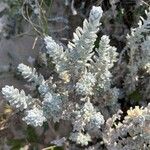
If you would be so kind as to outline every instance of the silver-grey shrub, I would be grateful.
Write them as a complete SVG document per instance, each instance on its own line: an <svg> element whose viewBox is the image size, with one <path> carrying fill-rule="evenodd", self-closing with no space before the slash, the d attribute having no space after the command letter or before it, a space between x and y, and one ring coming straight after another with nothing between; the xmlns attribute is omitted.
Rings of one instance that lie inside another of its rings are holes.
<svg viewBox="0 0 150 150"><path fill-rule="evenodd" d="M115 47L109 45L110 42L109 37L105 35L100 38L99 44L99 48L94 49L94 44L97 38L97 33L101 24L100 21L103 12L101 7L93 7L90 13L89 18L84 20L83 24L83 28L78 27L73 35L74 39L70 42L65 50L60 43L56 43L50 36L45 36L44 40L49 58L52 58L52 61L55 65L55 71L59 74L59 78L55 83L52 76L47 80L40 74L38 74L35 68L32 68L23 64L19 64L18 70L21 74L28 82L32 82L35 87L39 91L40 96L36 98L32 98L31 96L26 96L23 90L19 93L19 90L7 85L1 90L5 98L13 108L18 109L24 112L23 120L28 124L35 126L42 126L43 122L48 121L58 122L62 120L69 120L73 126L73 130L69 138L71 140L83 146L88 144L95 137L91 132L97 132L105 122L104 116L102 115L99 107L95 106L95 102L104 107L105 105L112 106L116 104L118 97L118 88L111 88L111 81L112 75L110 71L117 59L118 54ZM104 106L103 99L106 101Z"/></svg>

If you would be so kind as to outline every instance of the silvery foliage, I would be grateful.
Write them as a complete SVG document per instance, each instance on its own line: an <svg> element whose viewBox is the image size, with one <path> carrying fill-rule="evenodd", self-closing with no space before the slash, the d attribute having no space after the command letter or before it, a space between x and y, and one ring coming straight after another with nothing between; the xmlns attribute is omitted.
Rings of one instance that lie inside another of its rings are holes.
<svg viewBox="0 0 150 150"><path fill-rule="evenodd" d="M2 93L7 101L8 101L11 106L15 108L20 110L21 111L28 108L28 107L33 101L32 97L30 95L26 96L24 91L22 90L19 92L20 91L12 86L7 86L7 85L3 88L2 89Z"/></svg>
<svg viewBox="0 0 150 150"><path fill-rule="evenodd" d="M104 123L104 119L103 115L99 112L95 113L91 116L90 120L89 125L86 126L88 126L88 130L92 130L101 128L101 125L105 124Z"/></svg>
<svg viewBox="0 0 150 150"><path fill-rule="evenodd" d="M76 133L71 133L71 135L69 139L77 143L78 144L82 145L80 146L84 146L88 145L88 144L91 140L91 139L90 135L86 133L86 134L79 132L74 132Z"/></svg>
<svg viewBox="0 0 150 150"><path fill-rule="evenodd" d="M89 100L89 98L86 103L78 110L74 112L75 118L73 122L73 131L77 131L79 132L87 130L99 129L100 128L103 123L104 125L104 118L100 112L97 112L93 105Z"/></svg>
<svg viewBox="0 0 150 150"><path fill-rule="evenodd" d="M94 86L96 81L95 77L92 73L88 72L90 73L86 73L82 76L81 80L80 78L79 80L76 84L76 91L80 94L85 95L89 95L87 94L92 95L93 95L93 91L91 90L93 90L93 86Z"/></svg>
<svg viewBox="0 0 150 150"><path fill-rule="evenodd" d="M117 89L112 89L110 88L111 82L111 78L112 76L109 70L113 67L115 61L116 62L117 61L117 57L118 53L116 52L116 48L112 46L109 45L110 41L108 36L103 36L100 41L99 44L99 48L94 51L93 50L94 46L94 42L96 41L97 36L96 34L99 29L100 23L99 21L102 16L102 9L99 7L93 7L90 13L89 20L84 20L83 24L83 28L79 27L77 27L76 32L72 35L74 35L73 41L68 43L68 48L65 50L63 50L63 47L55 42L51 37L45 37L45 42L47 50L47 54L49 54L49 56L53 58L53 61L56 65L56 70L64 81L69 82L71 78L74 85L77 80L78 80L75 87L77 92L82 95L92 95L97 91L92 91L93 88L96 84L96 90L97 88L99 93L99 91L103 91L111 94L112 99L116 99L118 97L113 97L114 93L117 93ZM87 79L91 79L89 80L87 82Z"/></svg>
<svg viewBox="0 0 150 150"><path fill-rule="evenodd" d="M116 53L116 48L109 45L110 41L109 37L105 35L103 36L102 36L99 44L99 48L97 49L96 50L98 54L98 56L94 55L94 59L96 62L94 63L94 67L92 68L95 73L96 71L98 78L98 87L99 87L105 91L109 90L110 88L111 83L110 82L111 80L110 79L112 76L109 70L110 69L113 67L114 63L115 62L117 61L116 56L117 58L118 53Z"/></svg>
<svg viewBox="0 0 150 150"><path fill-rule="evenodd" d="M22 73L20 74L25 78L23 79L28 79L28 82L33 82L35 86L39 86L38 89L38 90L41 95L45 95L50 89L48 85L44 79L44 77L40 74L37 73L35 68L32 69L32 68L28 66L21 63L20 65L19 63L17 70L18 68L18 72Z"/></svg>
<svg viewBox="0 0 150 150"><path fill-rule="evenodd" d="M28 82L34 82L35 85L41 85L44 80L43 76L40 74L39 76L38 73L37 73L35 68L32 69L32 68L21 63L20 65L19 63L17 70L18 68L18 70L25 79L28 79Z"/></svg>
<svg viewBox="0 0 150 150"><path fill-rule="evenodd" d="M45 116L44 116L42 108L39 108L35 106L33 106L33 108L29 110L26 110L26 116L22 118L24 119L21 120L25 121L28 125L36 126L34 127L41 126L44 124L42 123L46 121L46 120Z"/></svg>
<svg viewBox="0 0 150 150"><path fill-rule="evenodd" d="M67 62L66 53L64 51L62 46L58 45L51 37L48 36L44 38L46 45L47 50L47 54L49 54L49 56L53 58L53 62L56 66L55 67L58 72L58 73L62 73L63 71L64 70L65 70L67 64L65 63L67 63L66 60Z"/></svg>
<svg viewBox="0 0 150 150"><path fill-rule="evenodd" d="M34 67L32 70L32 68L23 64L19 64L18 69L18 70L22 75L25 79L28 79L28 82L34 82L34 86L38 86L38 90L41 95L41 97L44 97L44 99L42 103L39 99L33 99L30 95L26 96L24 91L22 89L20 93L19 94L19 90L14 88L13 86L8 86L6 85L2 90L2 92L7 101L11 104L10 105L17 109L21 110L19 111L24 111L25 116L23 119L26 123L35 126L42 126L43 122L46 121L46 116L49 120L50 117L47 113L47 109L51 115L51 117L55 117L52 119L59 121L57 111L60 115L60 113L58 109L59 105L58 104L62 103L61 100L60 96L58 96L58 94L53 93L53 95L51 94L52 92L53 86L50 80L49 84L50 82L51 84L51 89L48 84L44 79L44 78L40 73L39 76ZM51 101L49 100L47 95L51 95L51 97L53 101L47 106L48 100ZM56 113L55 114L55 115L52 114ZM56 110L55 112L53 111Z"/></svg>
<svg viewBox="0 0 150 150"><path fill-rule="evenodd" d="M71 70L74 70L74 76L78 75L79 73L83 71L84 73L80 75L75 87L77 93L83 95L83 96L96 95L94 88L109 93L108 95L113 102L111 103L116 102L116 101L118 97L118 91L116 88L112 89L110 88L111 84L111 78L112 76L109 70L117 60L116 58L118 54L116 52L116 48L109 45L110 40L109 40L108 36L103 36L100 41L99 44L99 48L95 50L96 54L93 50L93 45L97 37L95 33L97 32L99 23L99 16L101 17L102 16L97 13L98 8L94 11L95 7L93 7L93 9L90 14L89 21L88 23L86 19L83 24L83 28L82 30L79 26L76 30L76 33L74 33L74 37L73 42L68 44L68 48L70 53L67 55L71 55L73 56L69 57L74 63L76 68L72 68ZM74 142L74 139L78 139L77 137L78 133L83 134L85 138L85 132L88 132L88 130L98 130L104 123L104 119L100 112L96 112L96 111L93 105L87 98L84 99L85 102L84 107L75 112L76 114L75 120L73 120L73 132L71 135L70 140L71 138ZM90 34L91 24L93 28L93 30ZM81 146L82 145L86 143L81 143L82 139L80 142ZM90 134L88 134L88 138L86 139L89 139ZM102 13L101 9L98 13ZM84 69L88 67L88 70ZM94 24L96 26L93 26L93 22ZM71 76L71 73L68 75ZM96 15L95 17L93 16ZM87 62L89 61L90 63Z"/></svg>
<svg viewBox="0 0 150 150"><path fill-rule="evenodd" d="M94 131L92 130L98 131L104 123L105 121L103 115L99 112L97 112L93 105L90 101L89 98L86 103L80 108L78 108L78 110L74 112L74 116L75 116L72 122L73 122L73 131L70 136L70 140L74 141L78 144L84 145L88 145L88 142L92 140L90 133L89 135L88 131ZM85 133L86 131L86 135Z"/></svg>
<svg viewBox="0 0 150 150"><path fill-rule="evenodd" d="M137 73L141 70L146 70L148 74L149 73L150 67L150 53L149 49L150 45L150 34L149 36L150 30L150 12L146 12L147 16L147 19L142 19L142 21L140 21L137 28L131 29L131 34L127 35L127 48L129 48L129 59L130 57L129 63L127 67L128 67L129 72L127 76L125 81L125 85L127 89L127 92L131 93L132 92L136 89L137 83L139 79L139 74Z"/></svg>
<svg viewBox="0 0 150 150"><path fill-rule="evenodd" d="M62 111L63 105L62 100L59 94L53 93L53 94L48 92L45 96L42 103L43 105L43 109L44 113L47 118L53 118L54 123L55 122L59 122L60 117L61 119L61 114L63 110Z"/></svg>
<svg viewBox="0 0 150 150"><path fill-rule="evenodd" d="M148 104L148 106L144 108L143 107L139 108L139 106L137 106L133 109L132 107L131 109L127 111L127 115L122 122L117 123L118 121L116 120L120 120L122 111L121 113L119 110L118 113L114 115L113 116L113 117L107 120L106 124L106 128L104 133L103 134L103 138L104 142L106 145L108 150L116 150L114 149L121 150L126 150L139 149L143 149L147 150L150 149L150 104Z"/></svg>
<svg viewBox="0 0 150 150"><path fill-rule="evenodd" d="M52 77L47 80L46 81L42 75L37 73L35 68L31 68L23 64L18 65L18 70L24 78L28 80L28 82L32 82L35 87L38 91L40 95L39 99L37 98L28 108L28 105L24 107L25 117L22 119L29 124L35 126L42 126L43 122L46 121L53 120L53 122L58 122L62 119L71 121L73 127L73 131L71 134L70 139L78 144L84 145L88 145L89 141L96 137L90 135L92 130L98 131L104 123L105 121L103 116L100 112L99 108L94 106L94 100L101 104L101 99L105 99L110 105L117 100L118 94L118 90L115 88L111 88L111 72L109 71L117 60L117 55L116 48L109 45L110 41L108 36L103 36L99 43L99 48L94 50L94 44L97 37L96 33L98 32L100 24L100 19L102 16L102 11L101 7L93 7L90 13L88 21L85 19L83 23L83 28L77 27L73 40L69 42L67 47L65 50L61 44L57 44L50 36L46 36L44 39L47 50L47 54L52 60L55 65L55 69L59 76L59 79L53 83ZM12 100L17 101L21 100L16 97L12 91L8 97L7 92L2 92L8 101ZM26 99L22 95L22 104L26 103ZM114 101L111 104L110 101ZM5 87L3 91L5 91Z"/></svg>
<svg viewBox="0 0 150 150"><path fill-rule="evenodd" d="M94 43L97 37L97 35L96 34L99 28L98 28L100 24L99 21L102 15L102 9L99 7L93 7L93 8L90 13L89 20L88 22L86 19L85 19L83 23L83 28L79 27L77 27L76 32L72 35L74 35L72 42L70 42L69 41L67 50L64 51L62 46L57 44L54 40L50 37L49 36L45 38L46 48L47 48L47 52L49 55L49 56L53 58L53 62L56 64L56 68L57 72L61 75L64 72L68 73L68 76L72 75L70 74L79 75L80 71L84 71L87 64L87 60L91 60L91 56L94 54L92 52L94 47Z"/></svg>

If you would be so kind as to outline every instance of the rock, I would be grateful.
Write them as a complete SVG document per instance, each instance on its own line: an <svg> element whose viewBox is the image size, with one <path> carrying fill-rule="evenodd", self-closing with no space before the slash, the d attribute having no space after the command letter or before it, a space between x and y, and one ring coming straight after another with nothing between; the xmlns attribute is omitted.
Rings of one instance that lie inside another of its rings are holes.
<svg viewBox="0 0 150 150"><path fill-rule="evenodd" d="M5 3L4 2L0 2L0 13L1 13L5 10L9 8L9 6Z"/></svg>
<svg viewBox="0 0 150 150"><path fill-rule="evenodd" d="M0 33L2 33L5 26L6 26L7 22L7 17L8 16L4 15L0 18Z"/></svg>
<svg viewBox="0 0 150 150"><path fill-rule="evenodd" d="M23 85L22 81L18 81L14 76L14 72L15 72L17 67L19 63L23 63L31 66L31 63L28 62L28 58L30 57L32 58L36 58L38 54L40 47L39 49L39 45L36 45L34 50L33 51L32 46L34 42L34 38L30 36L24 35L25 36L15 38L7 39L1 39L0 44L0 91L2 87L6 85L14 85L14 86L19 88L20 89L24 88L24 83ZM0 92L0 100L2 95Z"/></svg>

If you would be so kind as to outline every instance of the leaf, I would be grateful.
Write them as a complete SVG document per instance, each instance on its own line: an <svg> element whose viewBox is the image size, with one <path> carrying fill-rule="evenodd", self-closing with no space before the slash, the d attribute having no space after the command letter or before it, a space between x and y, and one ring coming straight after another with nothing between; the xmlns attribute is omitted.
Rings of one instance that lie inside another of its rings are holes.
<svg viewBox="0 0 150 150"><path fill-rule="evenodd" d="M41 150L64 150L64 148L63 147L52 146L48 147Z"/></svg>
<svg viewBox="0 0 150 150"><path fill-rule="evenodd" d="M51 6L52 1L50 0L45 0L45 4L49 7Z"/></svg>
<svg viewBox="0 0 150 150"><path fill-rule="evenodd" d="M11 146L12 146L11 149L12 150L18 150L25 145L26 141L25 139L10 139L7 144Z"/></svg>
<svg viewBox="0 0 150 150"><path fill-rule="evenodd" d="M28 143L29 142L33 143L31 142L35 143L33 142L38 142L38 135L37 135L35 130L32 126L28 126L26 131Z"/></svg>
<svg viewBox="0 0 150 150"><path fill-rule="evenodd" d="M142 100L142 96L141 96L139 91L137 90L128 95L128 98L131 100L137 101L137 102L141 100Z"/></svg>
<svg viewBox="0 0 150 150"><path fill-rule="evenodd" d="M63 150L63 147L54 147L54 149L52 150Z"/></svg>
<svg viewBox="0 0 150 150"><path fill-rule="evenodd" d="M54 125L55 132L56 131L58 131L60 125L57 121Z"/></svg>
<svg viewBox="0 0 150 150"><path fill-rule="evenodd" d="M44 131L47 131L49 128L48 122L44 122L43 125Z"/></svg>

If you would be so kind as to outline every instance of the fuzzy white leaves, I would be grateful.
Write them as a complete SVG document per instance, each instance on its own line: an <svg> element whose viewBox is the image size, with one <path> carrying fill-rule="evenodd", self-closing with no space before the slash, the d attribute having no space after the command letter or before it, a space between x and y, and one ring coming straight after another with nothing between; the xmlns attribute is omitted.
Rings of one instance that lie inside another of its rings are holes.
<svg viewBox="0 0 150 150"><path fill-rule="evenodd" d="M47 120L46 119L43 115L43 110L38 108L34 106L32 107L33 103L34 105L35 99L33 99L30 95L26 96L24 91L22 89L20 93L18 89L17 89L12 86L4 86L6 87L2 88L2 92L5 98L10 104L13 107L20 110L20 111L24 111L25 109L25 112L26 116L21 120L25 121L28 124L32 125L36 127L38 126L42 126L43 122Z"/></svg>
<svg viewBox="0 0 150 150"><path fill-rule="evenodd" d="M66 54L63 50L63 47L56 43L50 36L46 36L44 39L46 46L47 50L47 54L49 54L49 56L53 59L53 63L57 66L55 66L58 73L60 73L64 71L65 70L66 70L67 65L66 62L67 57L66 59Z"/></svg>
<svg viewBox="0 0 150 150"><path fill-rule="evenodd" d="M52 93L51 95L51 93L47 93L44 98L43 103L42 101L44 115L48 118L52 118L54 122L59 122L60 117L61 119L62 109L63 109L62 106L63 105L62 100L59 94Z"/></svg>
<svg viewBox="0 0 150 150"><path fill-rule="evenodd" d="M73 35L73 39L72 42L69 42L68 47L64 50L61 44L57 44L50 36L46 36L44 39L47 51L45 55L47 59L53 58L51 59L55 66L56 71L59 76L55 76L54 81L51 76L46 81L42 75L38 74L35 68L31 68L23 64L18 65L18 70L22 75L26 79L34 83L39 93L33 96L37 96L35 101L32 105L28 106L24 101L26 97L22 100L23 97L25 96L23 92L19 93L15 88L16 95L14 97L13 92L9 93L7 87L3 93L12 106L17 104L12 102L14 98L23 108L26 115L23 119L26 123L35 126L41 126L44 121L48 121L59 122L61 119L69 121L72 123L73 128L73 132L70 137L71 140L83 146L87 145L92 139L96 139L98 136L92 133L98 133L99 138L100 137L99 133L101 128L105 121L103 116L100 112L100 107L106 106L103 101L103 100L116 102L117 96L118 94L116 89L111 87L111 78L112 76L110 70L113 66L117 59L116 48L110 45L110 41L108 36L102 36L101 40L100 40L98 49L94 49L97 37L97 33L101 24L100 21L103 12L101 7L93 7L90 13L88 21L85 19L83 23L83 28L78 27ZM57 142L61 145L61 140ZM94 105L98 104L97 107Z"/></svg>
<svg viewBox="0 0 150 150"><path fill-rule="evenodd" d="M92 126L96 128L100 128L103 123L104 125L104 118L100 112L97 112L92 103L88 100L84 105L80 112L80 114L86 123L84 124L88 125L89 123L93 125Z"/></svg>
<svg viewBox="0 0 150 150"><path fill-rule="evenodd" d="M136 90L136 88L138 85L139 78L141 78L141 76L139 73L140 71L145 70L148 72L149 72L150 68L149 69L150 63L150 52L149 48L150 44L149 45L150 41L149 35L150 31L150 12L147 13L147 17L146 19L142 18L142 21L139 22L139 26L137 28L131 29L131 34L129 35L127 35L127 47L129 50L129 62L127 68L129 72L125 80L125 85L126 91L129 95L130 94ZM147 95L145 92L144 95L146 94ZM148 86L150 85L145 85Z"/></svg>
<svg viewBox="0 0 150 150"><path fill-rule="evenodd" d="M79 27L77 27L76 31L73 35L74 37L72 41L73 41L73 43L69 43L70 48L72 49L74 47L80 52L82 51L83 54L85 54L85 52L83 52L83 50L90 52L91 52L92 48L94 43L93 43L96 39L97 36L96 33L97 32L99 28L98 28L100 24L100 20L103 12L101 8L102 7L93 7L90 13L89 18L89 22L85 19L83 23L83 28ZM89 47L91 49L85 49Z"/></svg>
<svg viewBox="0 0 150 150"><path fill-rule="evenodd" d="M53 62L57 71L58 72L61 79L64 79L64 73L66 78L67 76L67 81L69 81L72 74L74 75L73 79L74 78L80 74L80 72L84 72L85 68L89 65L91 65L87 62L90 60L90 62L93 55L94 42L96 41L97 36L96 34L99 29L100 23L100 19L102 16L102 11L101 7L93 7L90 13L89 18L88 20L85 19L83 23L83 28L79 27L76 28L76 32L73 35L74 39L73 37L73 41L68 43L68 48L65 50L63 50L63 47L55 42L51 37L47 36L44 39L46 46L47 50L47 54L53 59Z"/></svg>
<svg viewBox="0 0 150 150"><path fill-rule="evenodd" d="M56 62L56 61L62 58L63 57L64 57L63 47L59 45L49 36L48 36L44 38L47 50L47 54L51 55L49 56L55 59L53 60L55 64Z"/></svg>
<svg viewBox="0 0 150 150"><path fill-rule="evenodd" d="M99 44L99 48L97 50L100 60L101 61L106 65L107 65L107 69L109 69L113 67L113 63L117 61L118 52L117 54L116 49L117 51L116 47L110 45L110 40L108 36L104 35L101 37L101 39Z"/></svg>
<svg viewBox="0 0 150 150"><path fill-rule="evenodd" d="M39 84L38 90L41 95L42 96L43 96L47 93L48 93L50 89L47 83L43 82L40 86Z"/></svg>
<svg viewBox="0 0 150 150"><path fill-rule="evenodd" d="M76 31L73 35L74 37L72 41L74 42L70 43L72 42L69 42L68 47L70 50L70 57L71 57L73 62L77 64L76 65L80 66L79 67L79 68L83 67L87 65L87 61L91 59L92 53L91 53L93 49L94 45L94 43L96 40L97 36L96 34L99 29L100 23L100 19L102 15L102 11L101 7L93 7L90 13L89 20L88 22L86 19L85 19L83 23L83 28L79 27L77 27Z"/></svg>
<svg viewBox="0 0 150 150"><path fill-rule="evenodd" d="M94 24L98 24L100 19L101 19L103 12L103 11L101 7L97 7L93 6L91 11L90 14L89 21Z"/></svg>
<svg viewBox="0 0 150 150"><path fill-rule="evenodd" d="M38 75L38 73L37 73L35 68L33 68L33 69L28 66L21 63L21 64L18 65L18 70L22 75L25 79L28 79L28 82L33 82L37 85L40 85L44 80L44 79L42 75Z"/></svg>
<svg viewBox="0 0 150 150"><path fill-rule="evenodd" d="M145 149L149 149L150 143L150 104L148 104L148 106L144 108L143 107L141 108L137 106L133 109L134 108L129 108L131 109L127 111L127 115L122 122L118 122L119 119L120 121L121 116L119 111L118 110L118 114L113 115L113 117L108 119L106 123L106 128L104 133L103 136L104 143L106 144L108 150L116 149L118 150L122 150L129 149L127 150L135 149L139 150L144 148Z"/></svg>
<svg viewBox="0 0 150 150"><path fill-rule="evenodd" d="M93 105L89 100L88 98L87 101L80 110L76 111L75 114L76 116L73 123L73 129L74 133L71 134L70 139L78 144L85 145L87 145L90 140L91 140L91 136L87 133L87 134L82 133L84 132L92 130L96 130L96 131L103 125L105 121L103 115L99 112L97 112ZM82 137L79 137L80 136Z"/></svg>
<svg viewBox="0 0 150 150"><path fill-rule="evenodd" d="M98 127L99 129L101 125L104 124L104 118L101 113L96 111L92 103L88 100L81 109L75 112L76 116L76 117L73 123L73 131L85 131L86 127L87 127L89 131L91 128L89 130L89 126L91 126L90 124L92 124L92 128L93 127L98 129ZM97 115L97 119L96 117Z"/></svg>
<svg viewBox="0 0 150 150"><path fill-rule="evenodd" d="M118 52L117 54L116 49L116 48L112 46L110 46L110 40L108 36L104 35L105 36L102 36L100 41L99 44L99 48L97 49L96 50L98 54L98 56L95 55L94 58L95 62L93 62L93 67L94 65L93 70L95 72L97 72L98 86L105 91L109 89L110 89L110 83L111 79L110 79L112 76L110 70L113 66L115 64L113 63L117 61Z"/></svg>
<svg viewBox="0 0 150 150"><path fill-rule="evenodd" d="M141 67L142 67L148 71L146 72L149 72L150 74L149 69L150 71L150 36L147 36L145 40L141 45L142 52L140 53L142 54L141 61Z"/></svg>
<svg viewBox="0 0 150 150"><path fill-rule="evenodd" d="M34 86L38 85L39 86L38 89L39 93L43 96L44 95L49 91L49 87L45 80L44 79L44 78L40 73L39 76L35 68L32 69L32 68L28 66L21 63L21 64L18 65L18 70L24 78L24 79L28 79L28 82L34 82L32 83L36 85Z"/></svg>
<svg viewBox="0 0 150 150"><path fill-rule="evenodd" d="M100 112L98 112L93 115L92 116L90 119L89 126L88 126L90 130L96 129L97 127L97 129L102 127L101 126L103 123L104 125L104 118Z"/></svg>
<svg viewBox="0 0 150 150"><path fill-rule="evenodd" d="M76 133L72 133L69 139L77 143L78 144L82 145L83 146L89 145L88 144L91 140L91 138L89 134L84 134L80 132L74 132Z"/></svg>
<svg viewBox="0 0 150 150"><path fill-rule="evenodd" d="M92 73L88 72L90 73L85 73L82 77L76 84L76 89L77 93L84 95L92 95L93 93L93 86L94 86L96 81L95 77Z"/></svg>
<svg viewBox="0 0 150 150"><path fill-rule="evenodd" d="M43 114L43 110L39 108L38 109L35 105L33 108L34 109L26 110L26 116L21 120L25 121L28 125L36 126L35 127L40 126L44 125L43 124L44 121L45 123L46 119Z"/></svg>
<svg viewBox="0 0 150 150"><path fill-rule="evenodd" d="M19 92L20 91L12 86L10 86L6 85L3 89L2 87L2 93L7 101L8 101L11 106L22 111L23 110L27 108L33 101L32 97L30 95L26 96L24 91L22 90Z"/></svg>
<svg viewBox="0 0 150 150"><path fill-rule="evenodd" d="M88 122L89 122L91 117L92 117L93 113L94 112L95 112L94 106L93 105L89 100L89 98L87 101L81 109L80 112L81 115L84 119L85 120Z"/></svg>

